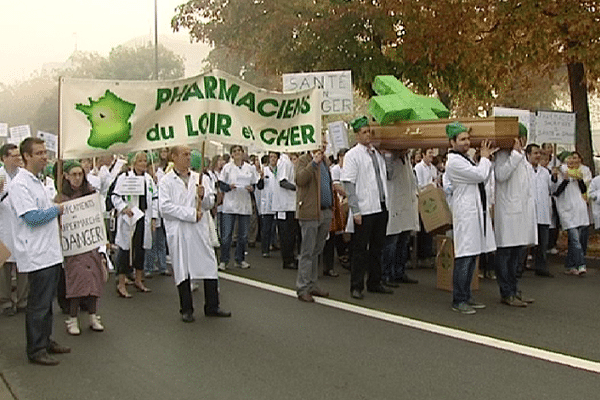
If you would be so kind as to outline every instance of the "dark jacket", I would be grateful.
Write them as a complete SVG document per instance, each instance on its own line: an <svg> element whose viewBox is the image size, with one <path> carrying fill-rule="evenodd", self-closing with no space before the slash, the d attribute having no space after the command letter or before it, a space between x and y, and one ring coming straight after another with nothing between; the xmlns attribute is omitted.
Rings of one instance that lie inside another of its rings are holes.
<svg viewBox="0 0 600 400"><path fill-rule="evenodd" d="M321 195L320 191L321 179L320 171L321 171L320 165L315 166L312 160L312 154L309 152L300 157L296 169L296 183L297 187L296 202L296 218L300 220L316 220L320 219L321 213ZM323 160L326 164L328 174L330 174L329 169L329 161L327 157L323 155ZM331 175L330 180L332 183Z"/></svg>

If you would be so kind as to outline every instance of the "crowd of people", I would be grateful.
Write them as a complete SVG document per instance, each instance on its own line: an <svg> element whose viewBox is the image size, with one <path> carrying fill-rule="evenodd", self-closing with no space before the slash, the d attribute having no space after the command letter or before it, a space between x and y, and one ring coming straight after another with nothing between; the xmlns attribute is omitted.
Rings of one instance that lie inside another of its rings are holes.
<svg viewBox="0 0 600 400"><path fill-rule="evenodd" d="M433 236L426 232L418 212L418 192L431 185L443 189L452 213L454 252L452 310L469 315L486 306L472 299L471 282L479 256L481 276L497 280L502 304L523 308L534 301L519 290L518 281L530 254L536 275L551 278L546 255L554 251L559 227L567 232L569 242L564 273L579 276L586 273L585 257L591 221L600 226L600 177L593 178L577 151L554 156L552 146L526 143L526 129L520 125L520 135L511 149L495 149L485 140L479 149L470 148L470 129L457 121L446 126L450 149L446 154L441 149L399 150L377 150L371 142L371 127L366 116L351 121L357 144L327 157L325 140L318 149L301 154L270 152L261 156L246 154L242 145L231 145L228 154L216 155L210 160L186 146L131 154L127 157L109 155L93 159L69 160L49 168L44 141L37 138L26 138L18 147L9 143L0 149L3 166L0 170L0 239L13 253L0 270L0 306L3 315L11 316L20 311L26 311L27 355L31 362L46 365L59 364L52 354L71 351L52 340L52 303L55 296L64 313L67 333L80 335L79 311L88 312L90 329L101 333L105 328L99 315L99 300L111 272L115 273L116 295L131 300L130 286L140 293L152 292L148 279L156 275L172 276L178 291L182 322L194 322L193 293L202 279L204 287L204 314L208 317L231 317L231 312L220 309L218 270L252 268L246 259L247 249L260 241L261 256L268 259L279 249L282 269L296 270L296 290L299 301L314 302L314 296L329 297L318 276L338 277L334 262L350 271L349 296L360 301L367 293L390 294L400 285L419 283L407 274L411 251L417 253L418 265L432 267L434 258ZM63 202L96 193L101 196L109 244L74 256L62 257L59 229ZM140 192L127 192L125 188L132 178L140 181Z"/></svg>

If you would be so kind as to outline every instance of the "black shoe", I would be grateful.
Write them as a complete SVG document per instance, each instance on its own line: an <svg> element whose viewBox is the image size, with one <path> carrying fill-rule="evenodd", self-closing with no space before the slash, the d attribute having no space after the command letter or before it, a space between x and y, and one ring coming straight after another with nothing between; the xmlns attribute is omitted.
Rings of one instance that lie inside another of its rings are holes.
<svg viewBox="0 0 600 400"><path fill-rule="evenodd" d="M362 292L358 290L352 290L351 292L351 296L352 298L361 300L364 299L364 296Z"/></svg>
<svg viewBox="0 0 600 400"><path fill-rule="evenodd" d="M31 363L48 366L54 366L59 364L59 360L56 359L51 357L47 352L40 352L39 354L31 358L29 358L29 362Z"/></svg>
<svg viewBox="0 0 600 400"><path fill-rule="evenodd" d="M288 269L297 270L298 268L297 264L294 261L293 263L285 264L283 265L283 269Z"/></svg>
<svg viewBox="0 0 600 400"><path fill-rule="evenodd" d="M220 309L220 308L215 311L207 312L205 312L205 316L208 317L225 317L223 318L231 317L231 312L225 311L224 311Z"/></svg>
<svg viewBox="0 0 600 400"><path fill-rule="evenodd" d="M183 313L181 318L183 322L190 323L195 321L195 319L192 313Z"/></svg>
<svg viewBox="0 0 600 400"><path fill-rule="evenodd" d="M535 271L535 275L537 276L544 277L553 278L554 276L553 274L547 271Z"/></svg>
<svg viewBox="0 0 600 400"><path fill-rule="evenodd" d="M389 289L382 285L380 285L373 288L367 288L367 291L373 293L389 294L393 294L394 292L393 290Z"/></svg>
<svg viewBox="0 0 600 400"><path fill-rule="evenodd" d="M405 273L404 275L396 280L397 283L410 284L417 284L418 282L418 280L408 277Z"/></svg>
<svg viewBox="0 0 600 400"><path fill-rule="evenodd" d="M388 287L397 288L401 285L391 280L382 280L381 284Z"/></svg>
<svg viewBox="0 0 600 400"><path fill-rule="evenodd" d="M71 351L70 347L60 345L54 341L51 340L47 348L47 352L51 354L61 354L70 353Z"/></svg>

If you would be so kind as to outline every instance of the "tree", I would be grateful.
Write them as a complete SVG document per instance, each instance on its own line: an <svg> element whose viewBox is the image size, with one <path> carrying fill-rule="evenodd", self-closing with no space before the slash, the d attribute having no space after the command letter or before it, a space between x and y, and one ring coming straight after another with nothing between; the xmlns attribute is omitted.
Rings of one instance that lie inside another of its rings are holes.
<svg viewBox="0 0 600 400"><path fill-rule="evenodd" d="M49 72L41 72L35 75L30 79L11 86L0 87L0 121L9 123L9 125L30 124L33 132L40 130L54 133L58 132L58 76L96 79L151 80L154 74L154 49L150 43L144 46L133 48L121 46L113 48L106 58L95 53L81 52L74 52L69 59L65 68ZM183 59L163 46L159 46L159 79L176 79L184 76L184 66Z"/></svg>
<svg viewBox="0 0 600 400"><path fill-rule="evenodd" d="M411 84L414 90L424 94L437 93L446 104L451 104L455 115L475 115L482 109L489 109L505 93L516 90L525 95L539 77L547 78L561 67L567 66L573 107L577 114L577 147L589 164L591 147L586 89L594 87L600 75L599 51L600 25L597 1L573 0L370 0L292 0L285 2L270 0L192 0L178 7L172 22L174 29L188 29L193 39L229 48L245 59L253 58L257 69L275 75L287 72L341 69L352 69L355 86L365 95L372 94L370 85L376 75L391 74Z"/></svg>

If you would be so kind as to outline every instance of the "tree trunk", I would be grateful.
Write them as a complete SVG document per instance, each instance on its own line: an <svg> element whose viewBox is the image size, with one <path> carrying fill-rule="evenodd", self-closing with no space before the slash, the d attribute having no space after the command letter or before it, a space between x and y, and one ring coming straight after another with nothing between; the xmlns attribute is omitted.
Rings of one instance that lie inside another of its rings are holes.
<svg viewBox="0 0 600 400"><path fill-rule="evenodd" d="M591 169L593 176L595 172L593 157L593 150L591 134L591 128L587 90L584 67L583 63L577 62L575 63L569 63L567 66L572 107L572 111L576 113L576 138L575 143L577 151L581 154L583 163Z"/></svg>

